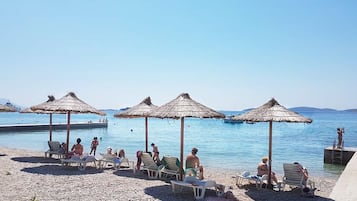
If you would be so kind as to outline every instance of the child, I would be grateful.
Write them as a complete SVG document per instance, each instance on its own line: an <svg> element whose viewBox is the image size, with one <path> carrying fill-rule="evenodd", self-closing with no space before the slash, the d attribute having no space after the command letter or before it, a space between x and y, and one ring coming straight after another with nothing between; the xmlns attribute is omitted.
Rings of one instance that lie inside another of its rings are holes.
<svg viewBox="0 0 357 201"><path fill-rule="evenodd" d="M97 137L94 137L92 142L91 145L91 149L90 153L91 155L93 151L95 156L96 152L96 149L99 144L98 139L97 141Z"/></svg>
<svg viewBox="0 0 357 201"><path fill-rule="evenodd" d="M158 146L156 146L153 142L151 145L153 149L153 159L158 166L162 164L161 163L159 156Z"/></svg>

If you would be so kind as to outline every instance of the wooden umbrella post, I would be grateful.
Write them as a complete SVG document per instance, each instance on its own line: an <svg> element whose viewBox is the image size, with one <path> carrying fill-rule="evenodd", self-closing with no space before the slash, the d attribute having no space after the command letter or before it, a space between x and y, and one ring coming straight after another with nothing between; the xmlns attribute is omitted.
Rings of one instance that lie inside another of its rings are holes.
<svg viewBox="0 0 357 201"><path fill-rule="evenodd" d="M180 178L182 181L183 177L183 160L184 144L184 117L181 117L181 138L180 153Z"/></svg>
<svg viewBox="0 0 357 201"><path fill-rule="evenodd" d="M146 115L145 120L145 139L146 145L145 143L146 151L147 153L148 151L148 118Z"/></svg>
<svg viewBox="0 0 357 201"><path fill-rule="evenodd" d="M66 144L67 148L67 154L69 151L69 142L70 128L70 111L68 111L67 116L67 137L66 142L67 146Z"/></svg>
<svg viewBox="0 0 357 201"><path fill-rule="evenodd" d="M269 164L268 179L268 187L271 187L272 182L271 181L272 177L271 179L272 167L272 121L269 121Z"/></svg>
<svg viewBox="0 0 357 201"><path fill-rule="evenodd" d="M49 131L50 137L49 135L49 140L52 141L52 113L50 113L50 120Z"/></svg>

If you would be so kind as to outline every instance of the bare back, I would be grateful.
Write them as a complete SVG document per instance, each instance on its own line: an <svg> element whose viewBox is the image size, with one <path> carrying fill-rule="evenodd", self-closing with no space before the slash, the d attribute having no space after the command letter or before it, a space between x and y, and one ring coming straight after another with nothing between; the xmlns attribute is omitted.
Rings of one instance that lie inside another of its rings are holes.
<svg viewBox="0 0 357 201"><path fill-rule="evenodd" d="M189 154L186 159L186 168L195 168L195 164L197 164L198 167L200 164L199 158L197 156L190 154Z"/></svg>
<svg viewBox="0 0 357 201"><path fill-rule="evenodd" d="M75 144L74 146L73 144L72 151L74 151L74 153L78 155L82 155L83 153L83 146L80 144Z"/></svg>

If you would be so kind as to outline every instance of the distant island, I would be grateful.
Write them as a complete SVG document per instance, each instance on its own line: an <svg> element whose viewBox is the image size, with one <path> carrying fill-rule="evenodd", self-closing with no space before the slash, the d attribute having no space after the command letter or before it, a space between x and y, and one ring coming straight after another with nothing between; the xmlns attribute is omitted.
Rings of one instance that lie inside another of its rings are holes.
<svg viewBox="0 0 357 201"><path fill-rule="evenodd" d="M19 111L23 108L22 107L17 105L10 102L11 101L6 99L0 98L0 104L8 106L8 107L16 109L18 111Z"/></svg>
<svg viewBox="0 0 357 201"><path fill-rule="evenodd" d="M357 112L357 109L338 110L329 108L322 108L306 107L296 107L292 108L289 108L292 110L296 112Z"/></svg>

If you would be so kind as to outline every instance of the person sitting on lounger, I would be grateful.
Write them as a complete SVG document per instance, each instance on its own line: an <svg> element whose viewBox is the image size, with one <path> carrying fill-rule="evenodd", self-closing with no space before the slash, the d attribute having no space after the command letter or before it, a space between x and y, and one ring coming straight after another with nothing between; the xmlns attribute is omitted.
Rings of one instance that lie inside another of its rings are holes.
<svg viewBox="0 0 357 201"><path fill-rule="evenodd" d="M66 143L62 142L61 146L60 147L59 153L65 154L67 149L67 147Z"/></svg>
<svg viewBox="0 0 357 201"><path fill-rule="evenodd" d="M74 144L71 149L71 152L68 153L68 156L69 158L73 156L79 156L83 155L83 145L79 143L81 143L81 139L79 138L77 138L77 144Z"/></svg>
<svg viewBox="0 0 357 201"><path fill-rule="evenodd" d="M107 148L107 150L106 154L110 155L114 154L112 153L112 149L109 145Z"/></svg>
<svg viewBox="0 0 357 201"><path fill-rule="evenodd" d="M268 175L269 173L268 163L267 165L268 158L267 157L263 157L262 160L262 162L258 164L257 171L257 176L262 177L264 175ZM276 183L278 183L276 176L274 172L271 172L271 179Z"/></svg>
<svg viewBox="0 0 357 201"><path fill-rule="evenodd" d="M306 183L309 177L308 174L308 170L303 166L299 163L298 162L294 162L294 164L296 164L300 172L301 170L302 174L303 172L304 178L303 184L306 185Z"/></svg>
<svg viewBox="0 0 357 201"><path fill-rule="evenodd" d="M115 168L120 168L121 163L122 161L125 157L125 153L124 149L121 149L118 154L117 150L116 149L112 155L114 156L113 161L114 159Z"/></svg>
<svg viewBox="0 0 357 201"><path fill-rule="evenodd" d="M121 149L118 154L118 157L121 158L125 158L125 153L124 149Z"/></svg>
<svg viewBox="0 0 357 201"><path fill-rule="evenodd" d="M200 163L200 161L198 157L196 155L198 151L198 149L197 148L193 148L191 152L192 153L188 155L186 159L186 168L198 169L199 171L199 179L204 179L203 174L203 167Z"/></svg>

